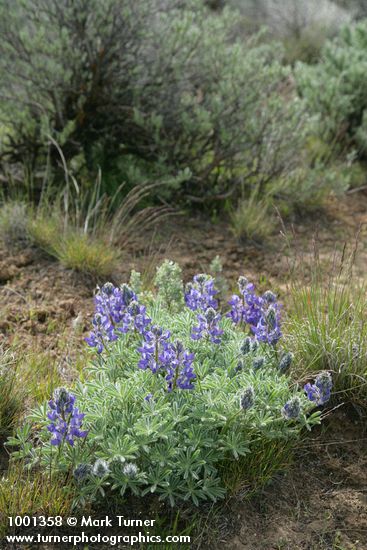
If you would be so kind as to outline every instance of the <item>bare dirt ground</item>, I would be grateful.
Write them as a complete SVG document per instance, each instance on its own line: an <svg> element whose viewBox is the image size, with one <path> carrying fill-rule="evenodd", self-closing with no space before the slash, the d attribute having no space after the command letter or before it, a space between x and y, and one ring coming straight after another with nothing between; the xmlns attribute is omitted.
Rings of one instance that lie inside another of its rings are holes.
<svg viewBox="0 0 367 550"><path fill-rule="evenodd" d="M225 541L225 546L231 550L365 550L367 546L367 482L366 478L367 462L367 441L366 422L347 408L332 416L321 431L314 431L297 454L292 468L276 479L259 495L247 503L239 502L233 507L234 523L231 536Z"/></svg>
<svg viewBox="0 0 367 550"><path fill-rule="evenodd" d="M217 548L240 550L367 550L367 443L366 420L362 412L345 405L330 417L322 429L313 432L299 452L292 468L285 474L279 476L256 497L249 502L239 499L231 501L220 529L221 535ZM0 248L0 345L17 344L21 350L47 350L56 363L61 376L67 379L73 376L73 362L84 346L83 337L88 331L93 310L93 286L76 274L64 269L56 262L31 249L12 253ZM237 243L226 223L220 220L215 223L199 217L187 218L168 219L159 230L135 241L125 253L121 268L113 277L119 283L127 281L132 267L148 277L153 274L157 263L166 257L180 262L186 280L196 272L207 270L212 259L217 255L221 256L225 276L234 284L239 274L244 274L251 280L276 290L285 302L291 253L286 239L277 233L265 248ZM291 249L296 249L311 259L313 252L313 241L317 243L320 259L329 257L335 249L342 250L345 242L353 247L356 233L360 229L355 273L357 277L366 279L367 251L367 195L358 192L341 201L331 200L326 209L301 224L287 225L287 232L291 237ZM201 548L214 548L213 543L209 546L202 539Z"/></svg>

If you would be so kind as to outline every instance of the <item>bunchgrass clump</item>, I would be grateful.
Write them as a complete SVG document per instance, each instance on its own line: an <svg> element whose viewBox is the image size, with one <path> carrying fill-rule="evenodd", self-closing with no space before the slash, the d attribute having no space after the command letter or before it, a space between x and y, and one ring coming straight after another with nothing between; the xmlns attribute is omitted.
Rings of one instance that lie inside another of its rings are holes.
<svg viewBox="0 0 367 550"><path fill-rule="evenodd" d="M231 212L230 217L231 226L233 234L239 241L246 242L252 242L261 243L267 239L274 231L276 223L269 204L268 200L264 199L259 199L257 193L254 193L247 199L240 200L236 208Z"/></svg>
<svg viewBox="0 0 367 550"><path fill-rule="evenodd" d="M14 429L23 409L25 395L23 386L19 384L17 373L17 362L15 357L10 351L0 348L0 438L8 435Z"/></svg>
<svg viewBox="0 0 367 550"><path fill-rule="evenodd" d="M40 212L34 212L28 221L27 228L31 242L35 247L39 248L51 256L55 256L55 247L62 236L62 227L59 220L54 216L48 216Z"/></svg>
<svg viewBox="0 0 367 550"><path fill-rule="evenodd" d="M309 285L302 283L295 277L291 285L291 305L286 325L286 346L294 352L295 359L294 364L298 378L305 380L319 372L326 370L332 373L335 390L334 397L342 401L349 400L361 402L367 405L367 311L366 288L355 280L349 260L333 258L330 265L322 266L315 256Z"/></svg>
<svg viewBox="0 0 367 550"><path fill-rule="evenodd" d="M17 373L17 384L26 389L26 396L29 403L38 403L44 401L53 392L55 388L61 385L61 379L55 358L51 356L50 352L39 349L31 350L24 350L16 349Z"/></svg>
<svg viewBox="0 0 367 550"><path fill-rule="evenodd" d="M80 503L116 495L120 498L130 494L141 497L152 493L173 505L183 500L197 505L204 500L217 501L229 492L260 486L280 467L286 464L289 451L305 429L320 421L320 412L313 409L325 402L329 386L326 382L327 373L305 392L291 381L281 363L288 363L276 348L281 336L281 307L274 293L268 291L260 295L244 276L238 279L238 294L233 295L227 306L220 311L214 281L208 274L198 274L186 287L184 296L169 292L170 281L162 279L161 285L168 285L165 293L160 286L158 296L141 294L145 302L126 284L119 287L107 282L96 294L92 333L86 340L96 354L90 365L88 376L72 390L61 388L55 390L51 400L29 414L28 423L8 442L19 449L14 456L26 460L30 467L40 465L54 475L62 475L75 486ZM179 308L172 307L171 299L177 299ZM319 401L319 389L324 399Z"/></svg>
<svg viewBox="0 0 367 550"><path fill-rule="evenodd" d="M56 259L67 268L77 271L91 277L96 280L102 280L111 276L116 267L118 258L117 250L113 247L101 237L93 237L83 233L74 227L70 227L67 231L63 230L61 219L49 218L42 214L37 214L29 223L29 233L33 244L37 246Z"/></svg>
<svg viewBox="0 0 367 550"><path fill-rule="evenodd" d="M54 254L59 261L66 267L78 272L83 273L99 281L103 280L111 276L117 266L118 256L118 251L101 239L94 238L90 238L86 235L81 234L77 231L70 231L64 237L53 243Z"/></svg>
<svg viewBox="0 0 367 550"><path fill-rule="evenodd" d="M54 217L48 217L43 214L37 214L29 221L29 233L33 244L37 246L59 261L66 268L71 269L89 276L96 280L102 280L111 276L116 267L118 256L117 250L101 237L92 237L79 231L78 229L71 227L64 233L61 220Z"/></svg>
<svg viewBox="0 0 367 550"><path fill-rule="evenodd" d="M73 500L73 494L71 485L66 487L63 480L50 479L50 476L39 470L29 471L24 464L11 462L7 471L0 479L0 538L10 533L9 521L8 517L23 516L58 516L67 517L71 512Z"/></svg>

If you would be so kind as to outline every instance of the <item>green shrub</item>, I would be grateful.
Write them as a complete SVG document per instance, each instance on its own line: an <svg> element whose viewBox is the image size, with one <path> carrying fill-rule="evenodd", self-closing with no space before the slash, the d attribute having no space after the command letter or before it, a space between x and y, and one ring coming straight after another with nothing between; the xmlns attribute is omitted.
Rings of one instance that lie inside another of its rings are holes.
<svg viewBox="0 0 367 550"><path fill-rule="evenodd" d="M357 149L360 155L365 157L367 145L366 123L367 101L365 91L367 83L367 63L365 55L367 40L367 22L362 22L352 27L345 27L337 38L326 43L322 51L321 61L316 65L312 66L301 64L297 65L296 76L300 93L305 99L311 112L316 113L319 117L319 132L322 137L331 142Z"/></svg>
<svg viewBox="0 0 367 550"><path fill-rule="evenodd" d="M325 369L332 372L335 389L335 398L343 401L347 399L367 405L367 341L366 288L355 281L347 264L340 265L335 258L323 267L317 259L311 270L312 277L309 286L294 279L291 289L291 305L286 325L286 345L294 352L295 358L294 364L299 378L306 379ZM305 271L305 266L300 265L295 272Z"/></svg>
<svg viewBox="0 0 367 550"><path fill-rule="evenodd" d="M153 493L174 505L178 501L216 500L241 487L249 490L264 483L275 470L285 464L303 429L319 421L319 412L309 413L315 407L285 373L292 357L278 354L275 344L279 336L279 306L273 293L269 292L258 298L243 276L239 281L240 293L252 293L253 303L262 304L252 313L261 316L255 333L260 340L272 341L272 346L247 337L249 326L236 318L242 303L240 297L232 297L231 319L218 313L213 278L199 274L186 288L185 300L187 307L181 309L182 294L176 308L168 307L160 297L147 295L144 307L127 284L119 288L107 283L96 296L96 313L93 320L93 334L86 340L100 352L92 363L85 381L77 384L71 395L65 388L56 391L52 401L31 413L27 420L35 422L35 431L26 425L8 444L19 446L14 456L26 458L30 465L41 463L45 469L72 477L81 502L91 499L131 493L140 497ZM175 288L181 281L177 268L174 272Z"/></svg>
<svg viewBox="0 0 367 550"><path fill-rule="evenodd" d="M245 43L233 39L232 30L238 18L227 9L220 16L209 12L201 0L163 2L159 0L79 0L72 2L52 0L46 4L40 0L15 3L5 0L0 6L0 31L4 38L0 46L1 113L5 123L12 126L2 156L13 162L22 159L34 167L39 157L44 158L46 136L50 134L60 145L67 160L84 158L89 171L100 165L107 174L114 171L128 181L166 181L157 194L168 196L174 194L201 201L233 193L255 176L261 185L296 165L298 152L302 147L307 121L300 100L282 96L283 85L290 73L281 63L281 47L261 45L253 38ZM59 158L55 147L50 147L49 156L55 166Z"/></svg>
<svg viewBox="0 0 367 550"><path fill-rule="evenodd" d="M342 7L348 9L352 13L353 17L358 19L362 19L366 18L367 14L367 6L364 0L334 0L336 4L340 5Z"/></svg>
<svg viewBox="0 0 367 550"><path fill-rule="evenodd" d="M357 165L339 160L334 159L324 160L320 160L314 159L314 165L311 169L305 160L304 165L292 173L290 177L286 178L281 178L273 183L269 188L269 195L273 197L273 202L281 211L284 204L289 215L294 211L303 214L307 211L311 211L319 208L324 205L326 200L330 195L341 196L349 187L362 179L363 175L358 170Z"/></svg>

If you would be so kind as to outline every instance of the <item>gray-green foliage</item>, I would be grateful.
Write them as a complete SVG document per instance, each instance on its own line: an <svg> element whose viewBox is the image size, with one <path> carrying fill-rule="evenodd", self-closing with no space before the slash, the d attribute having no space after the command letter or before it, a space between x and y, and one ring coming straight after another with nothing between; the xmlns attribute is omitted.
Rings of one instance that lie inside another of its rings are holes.
<svg viewBox="0 0 367 550"><path fill-rule="evenodd" d="M152 373L150 369L142 370L138 366L141 337L136 333L123 334L94 361L84 382L77 383L74 391L79 410L85 413L84 428L90 430L85 440L71 447L64 443L56 453L50 442L46 404L31 414L28 420L37 423L37 446L33 442L30 429L24 426L8 444L21 446L14 456L27 457L29 466L41 464L47 472L70 474L77 468L77 485L80 500L92 499L111 492L121 496L131 493L140 496L153 493L174 505L179 500L193 501L196 505L203 500L217 500L237 486L260 486L286 459L290 447L298 439L303 428L310 427L319 420L319 413L309 414L313 406L304 395L279 369L279 358L272 347L251 345L250 339L225 316L220 323L224 333L220 345L213 344L207 339L193 341L189 334L196 323L196 313L186 308L179 313L173 313L154 296L147 305L147 312L155 324L170 329L172 339L179 338L187 349L195 354L194 369L196 376L193 389L182 390L175 386L169 393L164 372ZM282 411L284 404L298 394L302 409L298 419L287 420Z"/></svg>
<svg viewBox="0 0 367 550"><path fill-rule="evenodd" d="M184 304L183 295L183 291L182 270L178 263L166 259L156 270L155 283L158 289L157 297L161 300L162 303L172 311L178 311L182 309Z"/></svg>
<svg viewBox="0 0 367 550"><path fill-rule="evenodd" d="M225 9L219 16L209 12L201 0L187 2L154 0L61 0L2 0L0 7L0 69L1 119L8 131L7 158L14 161L28 159L33 167L42 150L46 134L51 133L61 145L67 160L83 153L89 169L98 164L121 171L133 181L167 176L169 183L159 192L167 195L179 189L188 196L203 199L235 193L240 187L253 185L254 177L261 185L295 168L306 130L306 118L300 100L282 96L282 86L290 73L281 64L281 47L259 45L254 37L245 43L241 40L234 40L232 30L237 20L236 15Z"/></svg>
<svg viewBox="0 0 367 550"><path fill-rule="evenodd" d="M132 270L130 276L129 284L133 291L138 295L140 294L142 290L142 286L141 273L135 270Z"/></svg>
<svg viewBox="0 0 367 550"><path fill-rule="evenodd" d="M319 130L322 137L328 140L357 149L361 155L365 156L367 148L367 98L365 93L367 84L367 62L366 58L367 38L367 22L362 22L352 27L345 27L336 39L325 44L320 62L314 66L299 64L296 71L297 82L301 94L306 100L310 111L319 115Z"/></svg>
<svg viewBox="0 0 367 550"><path fill-rule="evenodd" d="M215 286L219 292L219 296L223 299L228 291L228 283L224 274L223 273L223 265L221 257L217 254L213 259L210 264L209 269L210 274L214 277L215 282Z"/></svg>
<svg viewBox="0 0 367 550"><path fill-rule="evenodd" d="M365 0L334 0L336 4L340 6L345 9L349 10L352 15L355 19L364 19L367 15L367 5Z"/></svg>

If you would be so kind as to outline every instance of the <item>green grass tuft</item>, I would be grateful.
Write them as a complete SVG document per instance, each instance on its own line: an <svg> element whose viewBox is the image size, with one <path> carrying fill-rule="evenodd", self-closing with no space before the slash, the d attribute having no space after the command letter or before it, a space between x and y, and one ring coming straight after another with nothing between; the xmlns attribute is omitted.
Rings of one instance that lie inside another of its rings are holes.
<svg viewBox="0 0 367 550"><path fill-rule="evenodd" d="M9 435L15 426L23 409L24 403L24 391L23 386L18 383L17 370L17 362L14 355L7 351L0 349L0 438Z"/></svg>
<svg viewBox="0 0 367 550"><path fill-rule="evenodd" d="M258 200L257 193L253 193L248 199L240 201L236 209L231 212L230 217L232 232L239 241L250 241L260 243L264 241L274 232L275 226L275 221L274 217L270 211L270 207L269 203L266 199Z"/></svg>
<svg viewBox="0 0 367 550"><path fill-rule="evenodd" d="M10 532L8 520L8 516L22 516L26 515L33 516L37 515L66 517L71 513L73 497L71 486L65 486L61 480L50 479L50 476L43 474L38 471L32 473L26 469L24 464L19 463L15 464L11 462L8 471L0 480L0 536L4 536Z"/></svg>
<svg viewBox="0 0 367 550"><path fill-rule="evenodd" d="M324 370L332 371L335 396L340 400L351 400L367 406L367 298L365 285L359 284L353 277L351 269L342 258L339 267L333 259L333 264L323 269L317 259L312 267L312 276L310 284L306 285L296 278L291 285L291 305L285 328L285 345L295 353L295 366L298 377L303 380L312 377L318 372Z"/></svg>
<svg viewBox="0 0 367 550"><path fill-rule="evenodd" d="M57 258L65 267L90 276L96 280L104 281L112 275L117 266L118 258L118 252L113 248L101 239L90 238L75 231L69 233L64 237L53 244L54 250L54 254Z"/></svg>

